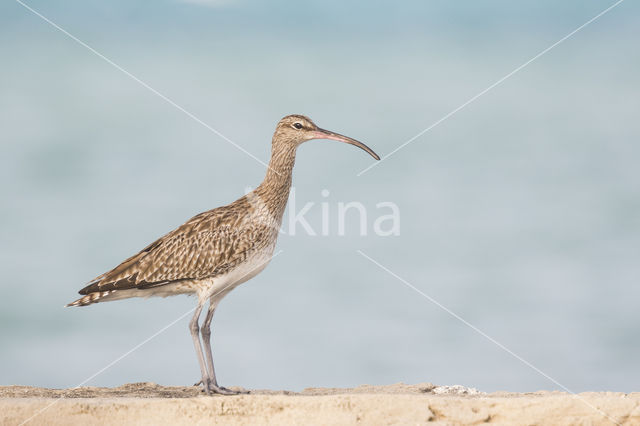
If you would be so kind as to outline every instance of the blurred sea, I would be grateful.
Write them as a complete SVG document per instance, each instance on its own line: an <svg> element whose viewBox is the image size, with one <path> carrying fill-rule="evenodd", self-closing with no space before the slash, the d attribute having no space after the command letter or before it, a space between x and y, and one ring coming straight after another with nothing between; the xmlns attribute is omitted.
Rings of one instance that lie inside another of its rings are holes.
<svg viewBox="0 0 640 426"><path fill-rule="evenodd" d="M306 218L320 230L322 201L330 204L329 236L282 235L279 255L262 274L235 290L220 305L213 323L214 359L221 384L273 389L428 381L439 384L462 384L484 390L533 391L557 386L356 252L362 251L571 390L638 391L640 380L640 119L640 4L625 2L363 175L355 176L372 162L363 151L332 142L310 142L299 149L294 178L297 205L315 202ZM199 212L231 202L263 179L263 166L13 1L0 4L0 276L0 384L74 387L194 307L194 298L138 299L64 310L85 283ZM306 113L321 126L362 140L383 156L612 4L608 1L444 2L271 2L231 1L187 2L27 2L35 9L264 161L268 160L271 136L277 120L289 113ZM181 385L197 382L199 372L185 318L87 383L110 386L139 381ZM359 201L368 208L370 230L379 202L392 201L401 209L401 233L395 237L360 236L357 214L348 216L346 236L338 236L335 223L337 202Z"/></svg>

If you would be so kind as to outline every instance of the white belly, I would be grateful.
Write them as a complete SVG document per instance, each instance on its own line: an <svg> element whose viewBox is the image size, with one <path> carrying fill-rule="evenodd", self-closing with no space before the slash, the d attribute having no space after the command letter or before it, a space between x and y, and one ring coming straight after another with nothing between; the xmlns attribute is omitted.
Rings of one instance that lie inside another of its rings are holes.
<svg viewBox="0 0 640 426"><path fill-rule="evenodd" d="M266 268L272 257L274 247L270 247L256 254L225 274L207 280L206 285L200 285L197 292L198 298L202 301L209 299L215 299L219 300L236 287L254 277Z"/></svg>

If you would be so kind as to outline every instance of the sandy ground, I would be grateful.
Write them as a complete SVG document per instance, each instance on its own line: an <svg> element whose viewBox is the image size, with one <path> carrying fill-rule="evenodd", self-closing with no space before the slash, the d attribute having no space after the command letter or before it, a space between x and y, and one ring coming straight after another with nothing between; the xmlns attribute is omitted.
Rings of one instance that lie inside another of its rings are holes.
<svg viewBox="0 0 640 426"><path fill-rule="evenodd" d="M233 396L204 396L197 387L165 387L150 383L134 383L115 388L102 388L90 387L62 390L17 386L0 387L0 421L5 425L54 425L109 425L134 424L139 425L180 424L320 424L324 425L341 424L443 424L450 425L487 423L517 425L640 425L640 392L628 394L611 392L585 393L574 395L558 392L539 392L522 394L508 393L487 394L460 386L435 386L429 383L413 385L363 386L348 389L310 388L298 393L285 391L252 390L250 394Z"/></svg>

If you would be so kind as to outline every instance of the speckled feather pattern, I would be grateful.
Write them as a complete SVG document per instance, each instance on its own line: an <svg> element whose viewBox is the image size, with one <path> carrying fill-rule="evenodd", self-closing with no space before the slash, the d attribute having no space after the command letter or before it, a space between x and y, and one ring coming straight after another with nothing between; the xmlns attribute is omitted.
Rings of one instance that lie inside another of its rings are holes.
<svg viewBox="0 0 640 426"><path fill-rule="evenodd" d="M267 256L266 264L274 249L289 194L297 144L287 138L289 124L285 123L284 130L279 126L274 134L271 159L265 179L258 188L228 205L201 213L151 244L113 269L97 277L78 293L85 295L68 306L83 306L103 300L111 300L139 296L198 293L200 286L210 286L212 281L246 264L254 264ZM302 118L312 123L308 118L300 116L290 116L294 120Z"/></svg>

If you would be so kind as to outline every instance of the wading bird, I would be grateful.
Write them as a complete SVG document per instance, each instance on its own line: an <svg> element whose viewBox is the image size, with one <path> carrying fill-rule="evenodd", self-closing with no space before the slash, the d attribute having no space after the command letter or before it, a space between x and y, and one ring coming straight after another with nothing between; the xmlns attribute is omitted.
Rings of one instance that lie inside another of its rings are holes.
<svg viewBox="0 0 640 426"><path fill-rule="evenodd" d="M97 277L78 292L84 296L66 306L85 306L95 303L136 297L167 296L182 294L197 295L198 303L189 327L200 366L203 386L205 393L233 394L238 392L219 386L216 379L210 343L210 326L216 306L232 289L260 273L272 258L292 181L292 171L298 146L307 141L317 139L330 139L357 146L379 161L379 156L364 144L356 140L318 127L307 117L300 115L288 115L278 123L272 141L271 157L264 180L256 189L228 205L201 213L151 244L113 269ZM201 328L199 322L201 312L207 301L209 306Z"/></svg>

